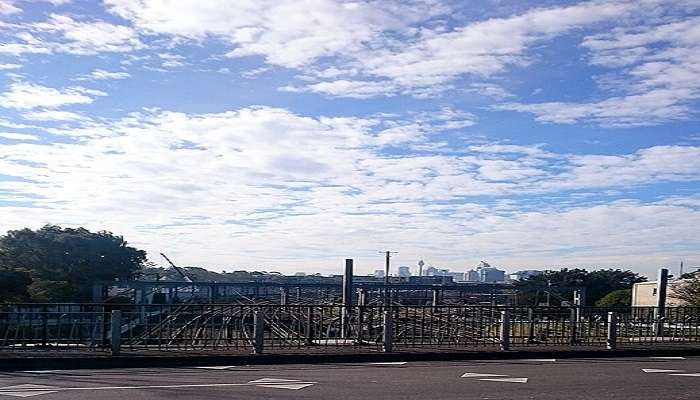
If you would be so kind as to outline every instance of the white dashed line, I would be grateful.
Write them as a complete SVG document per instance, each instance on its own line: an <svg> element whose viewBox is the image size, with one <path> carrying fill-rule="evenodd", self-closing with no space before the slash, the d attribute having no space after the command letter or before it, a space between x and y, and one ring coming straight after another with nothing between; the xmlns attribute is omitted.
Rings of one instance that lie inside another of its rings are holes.
<svg viewBox="0 0 700 400"><path fill-rule="evenodd" d="M643 368L642 371L646 373L680 373L685 372L685 370L681 370L663 369L647 369Z"/></svg>
<svg viewBox="0 0 700 400"><path fill-rule="evenodd" d="M498 377L506 377L509 375L498 374L478 373L465 373L460 377L465 378L479 378Z"/></svg>
<svg viewBox="0 0 700 400"><path fill-rule="evenodd" d="M685 360L685 357L681 357L671 356L666 357L662 356L657 356L659 357L648 357L651 359L655 359L674 360Z"/></svg>
<svg viewBox="0 0 700 400"><path fill-rule="evenodd" d="M481 381L506 382L515 383L526 383L528 382L528 378L483 378L485 379L478 379Z"/></svg>

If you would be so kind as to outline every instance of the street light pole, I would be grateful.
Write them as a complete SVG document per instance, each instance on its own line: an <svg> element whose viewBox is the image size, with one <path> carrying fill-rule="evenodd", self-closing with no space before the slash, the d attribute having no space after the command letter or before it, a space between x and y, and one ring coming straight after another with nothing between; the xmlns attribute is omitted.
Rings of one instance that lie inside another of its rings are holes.
<svg viewBox="0 0 700 400"><path fill-rule="evenodd" d="M390 259L393 254L397 254L397 252L389 251L385 251L385 264L384 287L384 302L385 306L389 306L391 301L390 296L389 285L390 263Z"/></svg>

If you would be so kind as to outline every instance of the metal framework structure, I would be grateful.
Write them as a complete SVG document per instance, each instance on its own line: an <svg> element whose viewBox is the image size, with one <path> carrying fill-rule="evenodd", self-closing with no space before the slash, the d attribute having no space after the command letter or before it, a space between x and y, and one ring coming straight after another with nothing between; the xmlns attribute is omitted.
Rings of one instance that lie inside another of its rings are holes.
<svg viewBox="0 0 700 400"><path fill-rule="evenodd" d="M118 352L139 351L265 352L364 351L402 351L500 349L541 346L561 348L575 346L608 347L700 345L700 307L667 307L662 314L654 307L613 309L590 307L446 306L385 306L380 304L348 307L341 305L302 304L288 305L258 303L252 304L173 304L151 305L127 304L13 304L0 306L0 351L51 350L76 349Z"/></svg>
<svg viewBox="0 0 700 400"><path fill-rule="evenodd" d="M194 302L205 303L232 303L251 300L272 301L279 304L298 303L312 299L319 303L329 304L340 303L344 292L342 281L318 283L297 282L201 282L179 281L155 281L136 280L119 282L107 282L95 284L93 290L93 302L102 303L115 291L127 295L137 304ZM353 281L348 292L355 298L353 304L368 304L377 299L385 299L384 294L388 294L389 304L433 305L443 302L447 304L474 304L505 305L514 304L516 296L513 285L506 283L456 283L436 284L414 283L390 283ZM154 301L154 294L161 300Z"/></svg>

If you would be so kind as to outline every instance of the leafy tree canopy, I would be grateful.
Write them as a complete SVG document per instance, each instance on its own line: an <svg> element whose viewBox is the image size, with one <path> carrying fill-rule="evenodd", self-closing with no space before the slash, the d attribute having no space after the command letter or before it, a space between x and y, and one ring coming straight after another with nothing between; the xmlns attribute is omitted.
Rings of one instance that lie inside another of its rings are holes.
<svg viewBox="0 0 700 400"><path fill-rule="evenodd" d="M129 246L123 238L106 231L92 232L83 228L62 228L58 226L47 225L38 230L25 229L12 231L0 237L0 266L8 270L21 271L29 275L35 283L30 292L45 301L59 301L74 296L73 301L83 301L91 299L92 283L99 281L107 281L132 278L146 262L146 252Z"/></svg>
<svg viewBox="0 0 700 400"><path fill-rule="evenodd" d="M619 289L611 292L607 294L600 299L596 301L595 305L598 307L627 307L631 306L632 298L632 289Z"/></svg>
<svg viewBox="0 0 700 400"><path fill-rule="evenodd" d="M27 272L10 269L0 266L0 302L20 302L28 300L29 298L28 286L32 283L32 279Z"/></svg>
<svg viewBox="0 0 700 400"><path fill-rule="evenodd" d="M615 290L631 288L634 283L646 281L646 278L628 270L610 269L588 271L584 269L565 269L557 271L548 271L541 275L530 277L516 283L516 288L519 292L521 304L532 304L543 301L546 291L550 291L552 295L552 305L559 305L561 299L573 300L573 290L585 288L586 298L586 305L593 305L605 295Z"/></svg>

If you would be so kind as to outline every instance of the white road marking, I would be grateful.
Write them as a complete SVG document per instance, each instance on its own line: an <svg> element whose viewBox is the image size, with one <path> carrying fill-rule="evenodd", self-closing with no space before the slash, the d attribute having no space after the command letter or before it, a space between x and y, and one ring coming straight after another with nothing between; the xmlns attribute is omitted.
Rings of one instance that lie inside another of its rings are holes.
<svg viewBox="0 0 700 400"><path fill-rule="evenodd" d="M676 374L671 374L669 375L678 376L685 376L700 377L700 373L674 373Z"/></svg>
<svg viewBox="0 0 700 400"><path fill-rule="evenodd" d="M646 373L680 373L685 372L685 370L681 370L663 369L647 369L643 368L642 371Z"/></svg>
<svg viewBox="0 0 700 400"><path fill-rule="evenodd" d="M658 356L656 357L649 357L649 358L654 359L658 359L675 360L685 360L685 357L670 356L666 357L662 356Z"/></svg>
<svg viewBox="0 0 700 400"><path fill-rule="evenodd" d="M231 368L235 368L237 366L199 366L193 368L202 369L221 370L226 370Z"/></svg>
<svg viewBox="0 0 700 400"><path fill-rule="evenodd" d="M277 383L298 382L300 381L298 380L283 379L273 378L263 378L256 380L247 382L250 384L262 384Z"/></svg>
<svg viewBox="0 0 700 400"><path fill-rule="evenodd" d="M373 365L384 365L388 366L395 365L404 365L408 363L406 362L373 362L368 364Z"/></svg>
<svg viewBox="0 0 700 400"><path fill-rule="evenodd" d="M42 385L26 384L22 384L20 385L16 385L0 388L0 394L9 396L18 397L28 397L46 394L56 393L55 387Z"/></svg>
<svg viewBox="0 0 700 400"><path fill-rule="evenodd" d="M18 372L25 373L29 373L44 374L57 373L64 372L64 370L27 370L25 371L20 371Z"/></svg>
<svg viewBox="0 0 700 400"><path fill-rule="evenodd" d="M196 388L219 387L254 386L258 387L273 388L297 390L314 385L316 382L271 378L263 378L245 383L228 383L194 384L158 385L132 386L110 386L88 387L57 387L27 384L11 386L0 388L0 395L14 396L19 397L26 397L65 391L113 390L146 389Z"/></svg>
<svg viewBox="0 0 700 400"><path fill-rule="evenodd" d="M271 388L284 389L297 390L308 387L313 385L313 383L292 383L290 384L269 384L257 385L255 386L262 387Z"/></svg>
<svg viewBox="0 0 700 400"><path fill-rule="evenodd" d="M528 382L528 378L483 378L478 380L483 381L488 381L501 382L522 383L526 383Z"/></svg>
<svg viewBox="0 0 700 400"><path fill-rule="evenodd" d="M29 397L47 394L49 394L58 393L55 391L34 391L30 392L24 391L7 391L5 392L0 392L0 395L3 395L17 397Z"/></svg>
<svg viewBox="0 0 700 400"><path fill-rule="evenodd" d="M490 377L506 377L509 375L498 374L478 373L465 373L460 377L465 378L476 378L485 377L483 378Z"/></svg>
<svg viewBox="0 0 700 400"><path fill-rule="evenodd" d="M536 362L555 362L558 360L554 359L523 359L519 361Z"/></svg>

